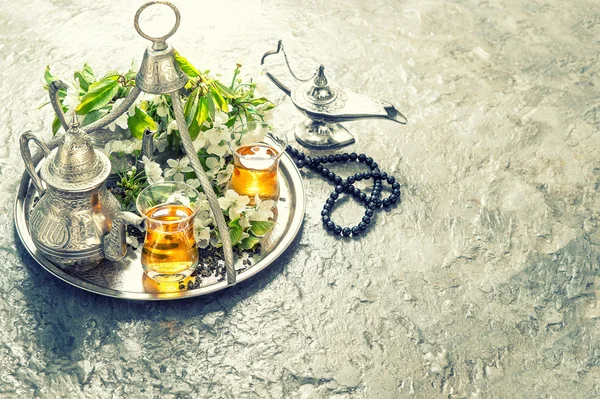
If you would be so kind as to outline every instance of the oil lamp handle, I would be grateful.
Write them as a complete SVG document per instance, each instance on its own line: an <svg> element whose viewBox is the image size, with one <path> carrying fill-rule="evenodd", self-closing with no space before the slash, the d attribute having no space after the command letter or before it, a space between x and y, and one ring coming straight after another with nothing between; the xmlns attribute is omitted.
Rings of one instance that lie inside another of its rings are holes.
<svg viewBox="0 0 600 399"><path fill-rule="evenodd" d="M144 38L153 42L152 48L155 50L162 50L167 49L166 40L174 34L177 30L180 24L181 17L179 11L175 5L167 1L156 0L148 2L142 5L137 11L134 18L134 26L137 32ZM164 5L169 7L173 10L176 19L174 27L166 35L159 37L153 37L148 35L141 30L139 23L139 19L142 12L148 7L157 4Z"/></svg>
<svg viewBox="0 0 600 399"><path fill-rule="evenodd" d="M284 84L276 78L268 71L266 66L264 66L265 60L268 56L278 54L281 50L283 53L283 45L281 40L279 40L278 45L276 50L269 51L265 53L261 59L261 66L263 66L263 70L268 78L279 88L286 94L289 96L291 95L291 90ZM286 64L287 62L287 56L286 58ZM289 69L289 63L288 66ZM290 71L291 73L291 68ZM293 71L292 74L293 76Z"/></svg>
<svg viewBox="0 0 600 399"><path fill-rule="evenodd" d="M50 84L48 89L49 93L50 101L56 115L65 131L69 130L69 125L67 121L60 102L59 95L60 90L67 90L68 86L64 82L59 80L56 80L51 83Z"/></svg>
<svg viewBox="0 0 600 399"><path fill-rule="evenodd" d="M44 157L50 154L50 150L44 142L40 140L31 132L27 130L20 138L20 146L21 154L25 164L26 170L30 177L33 184L40 195L41 196L45 191L40 177L35 169L36 162L34 162L29 146L29 141L33 141L40 148L44 155Z"/></svg>

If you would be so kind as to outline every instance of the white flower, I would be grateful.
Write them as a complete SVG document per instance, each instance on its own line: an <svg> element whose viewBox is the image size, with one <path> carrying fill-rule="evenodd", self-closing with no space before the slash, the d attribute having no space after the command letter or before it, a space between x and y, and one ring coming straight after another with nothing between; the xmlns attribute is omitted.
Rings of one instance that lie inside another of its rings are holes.
<svg viewBox="0 0 600 399"><path fill-rule="evenodd" d="M267 200L261 201L257 194L255 197L255 207L245 212L245 214L249 219L251 221L266 221L274 217L272 209L275 205L275 201L271 200Z"/></svg>
<svg viewBox="0 0 600 399"><path fill-rule="evenodd" d="M155 139L154 145L155 143L155 148L161 153L165 151L165 150L168 146L168 140L166 139Z"/></svg>
<svg viewBox="0 0 600 399"><path fill-rule="evenodd" d="M216 127L220 127L225 125L229 119L228 115L226 113L217 110L215 113L215 117L213 122L213 126Z"/></svg>
<svg viewBox="0 0 600 399"><path fill-rule="evenodd" d="M139 245L139 243L136 237L129 235L126 238L126 244L130 245L132 248L136 249Z"/></svg>
<svg viewBox="0 0 600 399"><path fill-rule="evenodd" d="M196 178L192 178L194 179L190 179L186 180L186 184L187 184L195 188L201 187L200 186L200 181Z"/></svg>
<svg viewBox="0 0 600 399"><path fill-rule="evenodd" d="M144 164L144 168L147 179L149 184L161 183L165 180L162 176L162 169L158 163L154 162L144 155L141 162Z"/></svg>
<svg viewBox="0 0 600 399"><path fill-rule="evenodd" d="M197 244L198 247L203 249L207 247L210 243L211 234L210 233L210 229L200 225L197 225L197 221L196 220L194 227L194 231Z"/></svg>
<svg viewBox="0 0 600 399"><path fill-rule="evenodd" d="M229 217L231 220L235 219L246 209L246 205L250 202L249 196L241 196L233 190L230 189L226 191L225 197L218 198L219 204L223 210L228 210Z"/></svg>
<svg viewBox="0 0 600 399"><path fill-rule="evenodd" d="M65 114L67 121L71 120L72 116L75 112L76 107L80 104L80 94L81 90L78 82L75 81L74 85L68 85L66 97L63 100L63 105L68 108ZM78 119L84 117L84 115L78 115ZM79 120L80 123L83 120Z"/></svg>
<svg viewBox="0 0 600 399"><path fill-rule="evenodd" d="M219 186L221 186L229 182L230 179L232 175L234 169L234 165L232 164L228 164L230 165L227 165L226 169L218 172L216 177L216 181Z"/></svg>
<svg viewBox="0 0 600 399"><path fill-rule="evenodd" d="M171 167L166 169L165 170L164 174L165 178L171 177L175 181L184 182L184 177L183 173L193 172L193 169L189 166L189 158L185 157L177 161L173 159L168 159L167 164Z"/></svg>
<svg viewBox="0 0 600 399"><path fill-rule="evenodd" d="M225 164L225 160L224 158L214 157L207 157L206 161L206 165L208 168L207 175L211 177L213 177L217 175L217 174Z"/></svg>
<svg viewBox="0 0 600 399"><path fill-rule="evenodd" d="M158 116L162 117L166 117L169 114L167 102L165 97L161 95L158 95L153 97L152 101L156 106L157 104L157 108L156 112Z"/></svg>
<svg viewBox="0 0 600 399"><path fill-rule="evenodd" d="M166 130L167 135L170 135L173 131L177 130L178 132L179 128L177 123L178 122L174 119L170 121L167 126L167 132Z"/></svg>
<svg viewBox="0 0 600 399"><path fill-rule="evenodd" d="M166 201L166 203L179 203L185 206L190 207L190 200L188 196L183 189L176 191L169 195L169 196Z"/></svg>
<svg viewBox="0 0 600 399"><path fill-rule="evenodd" d="M135 106L136 105L132 104L127 112L120 115L116 120L112 122L107 126L110 131L115 131L117 125L118 126L123 129L127 129L128 127L127 121L129 117L135 115ZM120 105L125 99L117 99L114 103L112 109L114 109Z"/></svg>
<svg viewBox="0 0 600 399"><path fill-rule="evenodd" d="M204 132L204 136L209 143L210 144L207 150L208 153L217 155L221 157L228 153L229 151L227 144L228 139L227 135L228 131L226 127L222 127L218 126Z"/></svg>
<svg viewBox="0 0 600 399"><path fill-rule="evenodd" d="M207 141L203 134L201 132L193 142L193 146L195 151L197 152L204 148L204 145L205 147Z"/></svg>

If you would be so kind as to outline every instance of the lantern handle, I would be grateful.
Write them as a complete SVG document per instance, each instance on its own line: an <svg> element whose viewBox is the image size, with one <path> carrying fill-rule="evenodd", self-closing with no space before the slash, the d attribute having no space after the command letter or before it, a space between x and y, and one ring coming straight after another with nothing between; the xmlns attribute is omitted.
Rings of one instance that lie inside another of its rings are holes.
<svg viewBox="0 0 600 399"><path fill-rule="evenodd" d="M174 34L178 29L180 24L181 16L179 11L177 7L173 4L167 1L155 0L146 3L139 8L136 13L134 19L134 26L137 32L144 38L148 40L153 42L152 48L157 51L167 49L166 40ZM141 30L139 23L139 19L142 12L147 8L153 5L157 5L158 4L165 5L169 7L173 10L176 19L174 27L166 35L159 37L153 37L148 35Z"/></svg>

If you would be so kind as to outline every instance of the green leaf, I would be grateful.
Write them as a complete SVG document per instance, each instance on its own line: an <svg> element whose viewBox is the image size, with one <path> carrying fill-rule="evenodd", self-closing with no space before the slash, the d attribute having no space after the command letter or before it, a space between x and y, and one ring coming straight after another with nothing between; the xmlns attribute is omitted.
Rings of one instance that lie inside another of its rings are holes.
<svg viewBox="0 0 600 399"><path fill-rule="evenodd" d="M96 110L86 114L82 122L82 126L85 126L90 124L100 119L105 113L100 110Z"/></svg>
<svg viewBox="0 0 600 399"><path fill-rule="evenodd" d="M201 129L201 126L197 123L196 119L194 119L191 124L188 128L188 133L190 134L190 138L194 141L197 137Z"/></svg>
<svg viewBox="0 0 600 399"><path fill-rule="evenodd" d="M202 125L207 119L209 111L206 97L200 97L196 116L196 121L201 128Z"/></svg>
<svg viewBox="0 0 600 399"><path fill-rule="evenodd" d="M210 91L214 100L215 103L219 109L226 113L229 111L228 104L228 103L218 91L218 90L214 89Z"/></svg>
<svg viewBox="0 0 600 399"><path fill-rule="evenodd" d="M53 136L56 135L56 134L61 127L61 123L57 116L56 115L52 123L52 130Z"/></svg>
<svg viewBox="0 0 600 399"><path fill-rule="evenodd" d="M90 86L90 90L83 97L81 102L76 109L76 113L82 115L99 109L108 104L117 93L120 86L116 80L107 80Z"/></svg>
<svg viewBox="0 0 600 399"><path fill-rule="evenodd" d="M230 228L229 233L230 233L231 243L232 245L236 245L240 240L242 236L242 227L238 224L235 226Z"/></svg>
<svg viewBox="0 0 600 399"><path fill-rule="evenodd" d="M58 79L52 75L50 71L50 68L51 67L47 66L44 73L44 78L46 82L48 85L52 83L54 81Z"/></svg>
<svg viewBox="0 0 600 399"><path fill-rule="evenodd" d="M128 118L128 126L132 134L136 139L141 140L145 129L148 128L153 131L157 131L157 127L156 123L147 113L136 106L135 109L135 115Z"/></svg>
<svg viewBox="0 0 600 399"><path fill-rule="evenodd" d="M211 120L214 120L215 116L215 105L212 93L209 92L206 97L209 115Z"/></svg>
<svg viewBox="0 0 600 399"><path fill-rule="evenodd" d="M238 247L244 250L249 250L253 248L254 246L260 242L260 238L252 235L250 235L250 236L242 240L238 245Z"/></svg>
<svg viewBox="0 0 600 399"><path fill-rule="evenodd" d="M251 232L255 235L260 237L264 235L272 229L276 222L272 221L254 221L252 222L251 223Z"/></svg>
<svg viewBox="0 0 600 399"><path fill-rule="evenodd" d="M189 77L196 77L200 76L200 72L184 57L180 55L177 51L174 51L175 60L183 71Z"/></svg>
<svg viewBox="0 0 600 399"><path fill-rule="evenodd" d="M190 126L195 119L197 111L199 92L199 88L195 88L192 92L187 101L184 107L184 115L186 118L186 123Z"/></svg>
<svg viewBox="0 0 600 399"><path fill-rule="evenodd" d="M238 97L236 93L234 91L220 83L219 81L214 81L212 84L220 93L223 97L233 99Z"/></svg>
<svg viewBox="0 0 600 399"><path fill-rule="evenodd" d="M83 91L88 92L90 84L95 83L96 79L90 66L86 63L81 71L75 71L74 76L75 80L78 81L80 86Z"/></svg>

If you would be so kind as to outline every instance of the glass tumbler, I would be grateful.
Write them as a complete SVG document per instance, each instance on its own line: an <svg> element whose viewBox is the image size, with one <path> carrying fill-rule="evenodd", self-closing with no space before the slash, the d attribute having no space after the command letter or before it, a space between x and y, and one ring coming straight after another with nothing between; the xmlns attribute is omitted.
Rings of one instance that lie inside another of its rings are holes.
<svg viewBox="0 0 600 399"><path fill-rule="evenodd" d="M159 282L169 282L182 280L192 273L198 262L198 252L193 229L195 216L198 210L199 202L199 192L189 185L178 182L165 182L151 185L145 188L139 195L136 201L136 206L139 213L145 217L146 233L142 253L141 262L146 275Z"/></svg>
<svg viewBox="0 0 600 399"><path fill-rule="evenodd" d="M233 137L230 143L234 159L234 168L229 186L240 195L247 195L250 199L250 204L254 205L256 195L261 200L273 200L277 202L279 198L279 184L278 175L279 161L287 146L287 140L285 136L275 134L269 125L261 122L249 122L238 127L232 132Z"/></svg>

